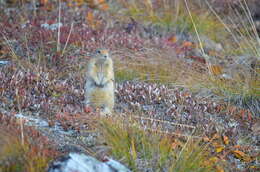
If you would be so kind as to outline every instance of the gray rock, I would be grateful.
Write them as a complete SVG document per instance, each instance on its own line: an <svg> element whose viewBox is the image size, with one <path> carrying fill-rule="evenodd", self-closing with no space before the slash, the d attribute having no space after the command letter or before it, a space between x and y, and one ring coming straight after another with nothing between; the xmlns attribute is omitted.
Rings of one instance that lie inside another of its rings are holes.
<svg viewBox="0 0 260 172"><path fill-rule="evenodd" d="M130 170L120 163L114 160L110 159L109 160L105 162L101 162L94 158L93 157L82 154L76 153L69 153L68 155L61 157L52 163L49 167L47 171L48 172L70 172L74 171L81 172L131 172Z"/></svg>
<svg viewBox="0 0 260 172"><path fill-rule="evenodd" d="M63 24L61 23L56 23L52 24L44 23L45 24L41 24L41 27L45 29L54 31L63 26Z"/></svg>
<svg viewBox="0 0 260 172"><path fill-rule="evenodd" d="M201 34L200 39L203 45L203 47L206 52L212 50L219 52L223 51L223 46L219 43L216 42L208 37L204 35L202 35ZM197 42L197 39L199 38L195 37L194 36L193 40L190 41Z"/></svg>

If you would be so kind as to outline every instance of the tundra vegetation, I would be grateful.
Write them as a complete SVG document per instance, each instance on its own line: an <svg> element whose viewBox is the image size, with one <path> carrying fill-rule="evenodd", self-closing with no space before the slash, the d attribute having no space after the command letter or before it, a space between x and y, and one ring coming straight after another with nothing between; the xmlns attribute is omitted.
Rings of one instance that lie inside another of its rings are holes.
<svg viewBox="0 0 260 172"><path fill-rule="evenodd" d="M205 171L259 171L260 109L260 63L259 14L260 2L252 0L114 0L0 0L0 153L0 172L38 172L45 171L50 161L63 154L76 150L90 155L100 160L107 156L114 158L134 171L172 171L176 172ZM116 86L116 101L113 116L104 117L84 106L84 87L87 62L91 54L98 46L110 49L114 63Z"/></svg>

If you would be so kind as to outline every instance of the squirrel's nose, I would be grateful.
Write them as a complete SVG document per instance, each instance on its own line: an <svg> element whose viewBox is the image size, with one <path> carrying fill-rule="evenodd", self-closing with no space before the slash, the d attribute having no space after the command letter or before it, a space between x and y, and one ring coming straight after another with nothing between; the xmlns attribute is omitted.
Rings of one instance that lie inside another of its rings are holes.
<svg viewBox="0 0 260 172"><path fill-rule="evenodd" d="M105 55L102 57L106 58L109 56Z"/></svg>

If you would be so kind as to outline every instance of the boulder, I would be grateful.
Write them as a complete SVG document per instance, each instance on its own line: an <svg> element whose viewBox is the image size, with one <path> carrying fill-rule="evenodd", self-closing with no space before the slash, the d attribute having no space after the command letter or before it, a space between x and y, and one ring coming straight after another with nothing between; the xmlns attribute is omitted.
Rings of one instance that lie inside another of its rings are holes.
<svg viewBox="0 0 260 172"><path fill-rule="evenodd" d="M61 157L51 163L47 171L48 172L131 172L129 169L120 163L112 159L108 158L107 158L105 162L98 161L98 160L90 156L80 153L68 153L70 154Z"/></svg>

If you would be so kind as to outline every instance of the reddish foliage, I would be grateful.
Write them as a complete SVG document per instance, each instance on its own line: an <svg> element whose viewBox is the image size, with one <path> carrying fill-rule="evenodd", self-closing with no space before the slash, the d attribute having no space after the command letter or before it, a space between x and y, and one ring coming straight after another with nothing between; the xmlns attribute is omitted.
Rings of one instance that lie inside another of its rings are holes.
<svg viewBox="0 0 260 172"><path fill-rule="evenodd" d="M53 143L49 141L47 137L42 135L42 134L33 127L28 126L24 125L24 122L22 122L23 127L23 131L21 131L21 122L16 118L6 114L7 115L0 114L0 124L1 122L0 129L0 135L4 136L8 135L8 136L16 138L17 137L21 144L23 142L30 148L28 153L27 151L28 157L32 157L37 155L48 157L48 158L52 158L56 157L59 153L55 150L55 147ZM22 132L23 134L23 141L21 137L20 138Z"/></svg>

